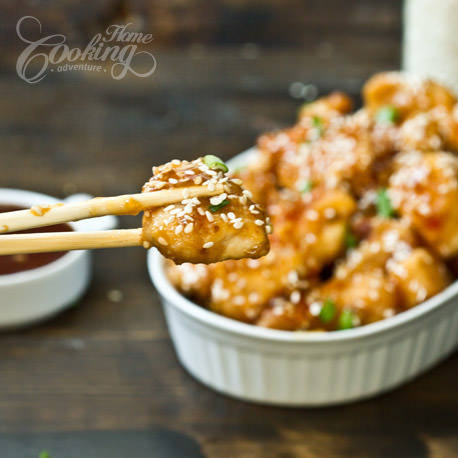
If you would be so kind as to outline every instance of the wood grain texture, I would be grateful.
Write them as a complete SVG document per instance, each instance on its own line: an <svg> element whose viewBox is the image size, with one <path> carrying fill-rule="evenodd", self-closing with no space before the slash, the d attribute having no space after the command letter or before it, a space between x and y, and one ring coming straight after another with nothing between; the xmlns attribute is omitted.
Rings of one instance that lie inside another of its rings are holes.
<svg viewBox="0 0 458 458"><path fill-rule="evenodd" d="M315 85L322 94L335 87L357 95L363 80L376 71L399 67L400 2L333 1L178 1L80 2L65 0L57 7L46 1L3 1L0 16L0 158L0 186L31 189L62 197L77 191L106 196L135 192L149 177L151 166L175 158L191 159L204 153L215 153L227 158L251 146L260 132L291 123L300 101L291 98L287 90L294 81ZM218 395L191 378L179 365L169 338L159 301L146 273L144 249L130 248L94 252L94 277L89 291L76 306L42 325L0 335L0 458L36 458L40 450L48 449L52 458L184 457L229 458L334 458L347 457L452 458L458 456L458 358L456 354L418 379L384 396L350 405L323 409L292 409L257 406ZM129 77L121 81L88 73L51 74L34 87L18 79L14 67L20 45L14 33L16 18L26 13L41 15L48 29L67 33L74 43L83 42L103 25L129 16L156 35L152 49L158 61L157 71L148 79ZM122 227L140 227L138 217L121 217ZM246 42L256 42L258 48L246 48ZM0 297L0 306L7 306L7 298Z"/></svg>

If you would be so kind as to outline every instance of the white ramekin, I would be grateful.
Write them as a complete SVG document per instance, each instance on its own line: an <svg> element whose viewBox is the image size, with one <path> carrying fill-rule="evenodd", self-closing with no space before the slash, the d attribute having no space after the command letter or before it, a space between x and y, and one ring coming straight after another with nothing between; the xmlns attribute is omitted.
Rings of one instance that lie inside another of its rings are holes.
<svg viewBox="0 0 458 458"><path fill-rule="evenodd" d="M185 298L168 281L163 268L163 257L155 250L150 250L147 260L150 277L161 297L170 333L179 359L185 368L200 381L218 391L241 399L263 403L294 406L323 406L347 402L373 396L401 385L438 363L454 350L458 343L458 281L442 292L417 307L398 315L363 327L342 331L324 333L308 332L285 332L244 324L209 311ZM231 160L231 166L236 167L249 161L254 150L250 149Z"/></svg>
<svg viewBox="0 0 458 458"><path fill-rule="evenodd" d="M325 333L279 331L244 324L209 311L185 298L168 281L163 266L163 257L155 250L149 250L147 263L150 276L162 300L169 329L178 357L184 367L197 379L218 391L241 399L263 403L296 406L322 406L352 401L372 396L400 385L415 377L443 359L455 349L458 343L458 282L419 306L388 319L355 329Z"/></svg>
<svg viewBox="0 0 458 458"><path fill-rule="evenodd" d="M86 290L89 283L91 272L91 262L90 251L73 251L52 262L36 269L5 275L0 275L0 329L7 329L31 324L45 319L74 304ZM30 207L34 205L50 205L61 202L50 196L34 192L14 189L0 188L0 205L15 205L25 207ZM70 223L74 230L80 231L103 230L114 228L117 223L116 217L108 216L74 223ZM78 194L63 200L66 202L84 200L91 197L85 194Z"/></svg>

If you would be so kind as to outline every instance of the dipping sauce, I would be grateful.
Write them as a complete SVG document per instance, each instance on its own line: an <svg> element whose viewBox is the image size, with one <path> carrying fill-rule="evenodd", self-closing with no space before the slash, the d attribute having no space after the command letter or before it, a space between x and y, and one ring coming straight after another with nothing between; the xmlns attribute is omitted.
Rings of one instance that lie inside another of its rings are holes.
<svg viewBox="0 0 458 458"><path fill-rule="evenodd" d="M10 274L34 269L50 263L64 256L68 252L63 252L41 253L28 254L6 255L0 256L0 275ZM16 232L14 234L49 232L69 232L74 230L67 224L59 224L55 225ZM23 210L25 208L9 205L0 205L0 213L19 210Z"/></svg>

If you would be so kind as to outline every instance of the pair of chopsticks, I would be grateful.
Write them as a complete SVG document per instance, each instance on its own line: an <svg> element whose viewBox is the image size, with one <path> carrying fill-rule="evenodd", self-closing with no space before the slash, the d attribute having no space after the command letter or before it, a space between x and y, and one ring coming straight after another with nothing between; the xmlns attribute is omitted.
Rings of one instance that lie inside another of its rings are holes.
<svg viewBox="0 0 458 458"><path fill-rule="evenodd" d="M121 230L96 231L92 232L62 232L19 234L4 234L17 231L109 215L134 215L148 208L165 206L182 201L187 198L218 195L224 191L223 186L219 184L211 191L206 186L195 186L162 190L137 194L112 197L96 198L87 201L69 204L59 204L48 206L37 206L30 209L10 212L0 213L0 255L5 255L60 251L135 246L143 245L142 228Z"/></svg>

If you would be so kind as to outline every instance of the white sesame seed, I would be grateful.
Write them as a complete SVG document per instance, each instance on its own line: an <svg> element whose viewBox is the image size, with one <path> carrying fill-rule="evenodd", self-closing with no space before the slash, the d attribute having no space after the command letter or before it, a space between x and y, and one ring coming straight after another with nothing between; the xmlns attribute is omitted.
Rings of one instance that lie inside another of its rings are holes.
<svg viewBox="0 0 458 458"><path fill-rule="evenodd" d="M200 185L202 182L202 177L200 176L196 176L198 177L195 177L193 181L195 185Z"/></svg>
<svg viewBox="0 0 458 458"><path fill-rule="evenodd" d="M295 304L299 303L301 296L299 291L295 290L290 295L290 301L294 304Z"/></svg>
<svg viewBox="0 0 458 458"><path fill-rule="evenodd" d="M168 243L164 238L160 237L159 236L158 241L161 245L167 246L168 244Z"/></svg>
<svg viewBox="0 0 458 458"><path fill-rule="evenodd" d="M306 213L306 218L311 221L315 221L318 220L319 216L318 212L317 212L314 210L308 210Z"/></svg>
<svg viewBox="0 0 458 458"><path fill-rule="evenodd" d="M315 302L311 304L309 308L309 311L312 316L317 316L320 314L322 307L322 306L319 302Z"/></svg>
<svg viewBox="0 0 458 458"><path fill-rule="evenodd" d="M202 216L206 215L205 214L205 210L202 208L201 207L197 207L197 212Z"/></svg>
<svg viewBox="0 0 458 458"><path fill-rule="evenodd" d="M233 303L236 305L243 305L245 302L245 298L242 296L240 295L238 295L233 298Z"/></svg>
<svg viewBox="0 0 458 458"><path fill-rule="evenodd" d="M242 180L241 180L237 178L233 178L232 181L234 184L241 185L243 184Z"/></svg>
<svg viewBox="0 0 458 458"><path fill-rule="evenodd" d="M234 223L233 226L236 229L241 229L243 227L244 223L242 221L238 221Z"/></svg>
<svg viewBox="0 0 458 458"><path fill-rule="evenodd" d="M175 205L171 204L173 205L170 205L166 207L165 208L164 210L168 212L175 208Z"/></svg>
<svg viewBox="0 0 458 458"><path fill-rule="evenodd" d="M188 234L192 232L193 231L193 227L194 227L193 223L188 223L185 228L184 231L184 232Z"/></svg>
<svg viewBox="0 0 458 458"><path fill-rule="evenodd" d="M205 210L205 216L206 214L207 219L209 222L213 222L214 220L214 218L212 214L207 210L206 212Z"/></svg>
<svg viewBox="0 0 458 458"><path fill-rule="evenodd" d="M177 184L178 182L178 180L173 178L169 178L168 181L169 183L173 184Z"/></svg>
<svg viewBox="0 0 458 458"><path fill-rule="evenodd" d="M178 225L175 229L175 231L174 231L176 235L180 234L182 232L183 228L183 226L182 225Z"/></svg>
<svg viewBox="0 0 458 458"><path fill-rule="evenodd" d="M195 175L195 172L192 170L186 170L184 173L187 175Z"/></svg>
<svg viewBox="0 0 458 458"><path fill-rule="evenodd" d="M206 249L210 248L215 244L212 242L205 242L207 243L203 244L203 248Z"/></svg>
<svg viewBox="0 0 458 458"><path fill-rule="evenodd" d="M256 219L255 222L256 225L259 226L263 226L265 224L264 221L260 220L261 219Z"/></svg>
<svg viewBox="0 0 458 458"><path fill-rule="evenodd" d="M227 215L229 219L230 220L236 219L234 218L236 217L235 214L233 212L228 212Z"/></svg>
<svg viewBox="0 0 458 458"><path fill-rule="evenodd" d="M224 222L228 222L228 219L226 214L225 213L221 213L220 216L223 220Z"/></svg>
<svg viewBox="0 0 458 458"><path fill-rule="evenodd" d="M242 193L245 196L251 199L253 197L251 192L247 190L243 190Z"/></svg>

